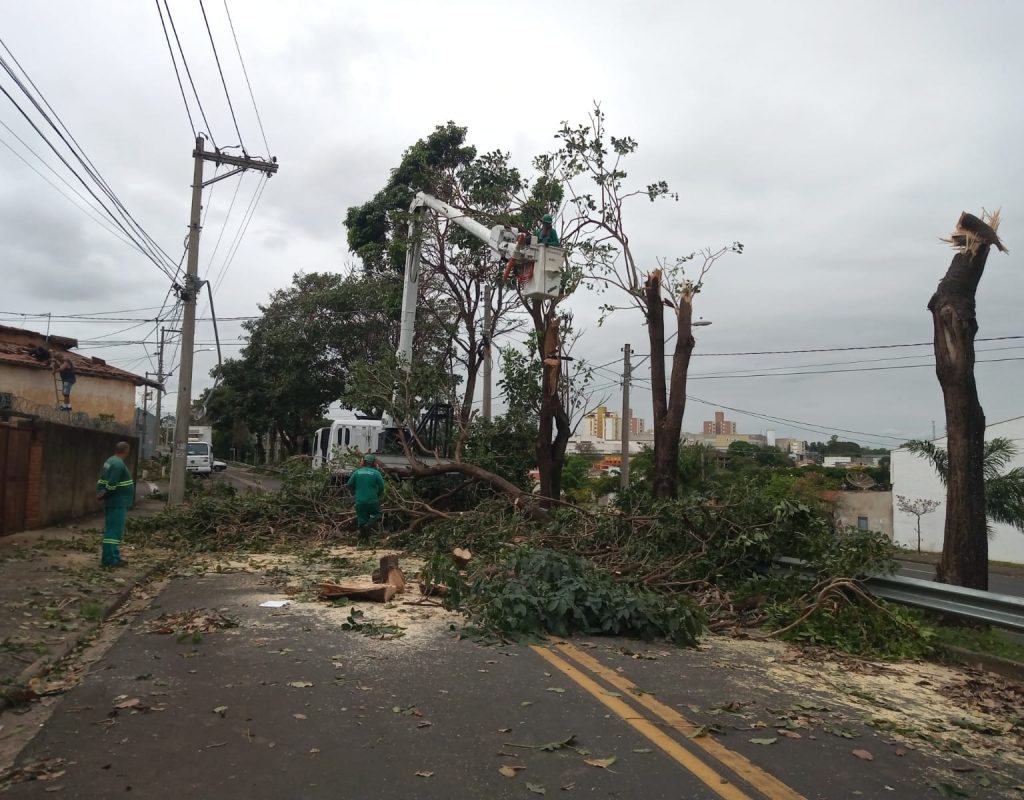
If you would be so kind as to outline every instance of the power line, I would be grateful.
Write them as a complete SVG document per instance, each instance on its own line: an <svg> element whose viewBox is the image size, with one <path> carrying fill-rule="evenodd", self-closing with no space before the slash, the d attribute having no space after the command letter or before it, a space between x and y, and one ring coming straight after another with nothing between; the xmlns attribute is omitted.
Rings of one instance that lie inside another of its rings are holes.
<svg viewBox="0 0 1024 800"><path fill-rule="evenodd" d="M813 423L768 415L763 413L742 409L711 401L688 394L687 399L706 405L739 413L777 423L785 423L801 429L813 432L819 432L812 430L816 428L826 432L839 432L864 436L875 439L890 439L901 442L914 438L907 436L897 436L859 431L821 425Z"/></svg>
<svg viewBox="0 0 1024 800"><path fill-rule="evenodd" d="M187 99L175 56L160 4L160 0L154 0L157 8L166 42L167 44L172 63L188 118L194 140L197 136L195 126Z"/></svg>
<svg viewBox="0 0 1024 800"><path fill-rule="evenodd" d="M186 58L178 34L168 3L168 0L164 0L164 6L181 58L201 115L206 126L206 132L209 137L215 149L217 148L216 142L210 125L200 99Z"/></svg>
<svg viewBox="0 0 1024 800"><path fill-rule="evenodd" d="M251 203L247 211L248 216L243 218L243 222L233 244L233 249L230 249L227 259L220 272L216 284L212 287L215 294L224 279L236 255L250 223L254 216L256 209L262 196L264 190L269 180L269 176L264 176L263 180L258 186Z"/></svg>
<svg viewBox="0 0 1024 800"><path fill-rule="evenodd" d="M765 373L741 374L726 375L722 374L689 375L687 380L720 380L750 378L829 374L877 371L902 370L929 367L934 367L934 362L921 364L896 365L873 367L864 367L845 369L800 371ZM1017 361L1024 361L1024 357L1006 357L1008 358L984 359L976 359L975 364Z"/></svg>
<svg viewBox="0 0 1024 800"><path fill-rule="evenodd" d="M248 154L244 145L235 113L219 58L219 57L207 16L203 0L199 0L199 4L207 31L217 67L225 94L229 108L243 154L248 158Z"/></svg>
<svg viewBox="0 0 1024 800"><path fill-rule="evenodd" d="M868 350L903 348L909 347L932 346L935 342L927 341L925 342L873 345L799 349L789 350L755 351L715 353L694 352L691 357L721 357L759 355L798 354L807 353ZM1024 335L1011 335L1013 336L981 337L975 339L976 342L1024 339ZM666 357L671 357L672 353L666 353Z"/></svg>
<svg viewBox="0 0 1024 800"><path fill-rule="evenodd" d="M0 65L34 107L43 120L49 125L89 176L112 203L127 225L132 226L134 230L130 231L100 199L86 181L75 169L5 87L0 86L0 90L16 108L22 116L58 157L65 166L79 181L118 227L143 250L158 268L171 278L166 264L173 265L173 261L155 242L127 209L107 183L58 114L39 89L6 44L1 38L0 44L24 76L34 91L34 96L4 57L0 56ZM167 262L161 263L161 254Z"/></svg>
<svg viewBox="0 0 1024 800"><path fill-rule="evenodd" d="M228 6L227 0L223 0L226 13L242 69L248 88L262 137L269 157L270 151L269 144L265 133L262 121L243 59L238 40Z"/></svg>

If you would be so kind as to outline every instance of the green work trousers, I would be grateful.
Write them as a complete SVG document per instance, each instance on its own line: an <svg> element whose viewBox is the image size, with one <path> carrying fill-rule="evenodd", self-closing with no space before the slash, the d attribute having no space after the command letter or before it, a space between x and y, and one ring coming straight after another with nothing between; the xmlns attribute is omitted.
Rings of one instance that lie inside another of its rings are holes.
<svg viewBox="0 0 1024 800"><path fill-rule="evenodd" d="M123 506L107 506L105 510L105 526L102 544L102 550L101 565L106 566L115 566L121 563L122 559L120 551L120 544L123 538L126 522L127 508Z"/></svg>
<svg viewBox="0 0 1024 800"><path fill-rule="evenodd" d="M378 502L357 502L355 505L358 526L361 527L375 523L381 520L382 516L380 506Z"/></svg>

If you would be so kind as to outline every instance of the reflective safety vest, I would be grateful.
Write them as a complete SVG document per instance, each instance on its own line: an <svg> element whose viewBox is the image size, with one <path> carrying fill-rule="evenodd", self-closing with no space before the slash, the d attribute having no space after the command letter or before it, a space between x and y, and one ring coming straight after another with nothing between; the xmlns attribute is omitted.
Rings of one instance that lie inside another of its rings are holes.
<svg viewBox="0 0 1024 800"><path fill-rule="evenodd" d="M101 475L97 483L97 493L104 495L105 505L110 508L119 507L131 507L135 495L134 482L128 469L122 459L116 456L111 456L104 464Z"/></svg>

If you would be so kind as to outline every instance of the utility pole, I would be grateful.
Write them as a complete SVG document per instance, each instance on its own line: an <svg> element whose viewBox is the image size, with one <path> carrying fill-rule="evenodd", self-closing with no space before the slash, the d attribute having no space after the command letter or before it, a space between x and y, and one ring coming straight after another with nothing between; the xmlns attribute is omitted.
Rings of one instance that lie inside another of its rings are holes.
<svg viewBox="0 0 1024 800"><path fill-rule="evenodd" d="M624 491L628 489L630 478L629 451L630 435L629 417L630 409L631 353L630 344L626 343L623 348L624 359L623 364L623 378L622 413L620 422L621 438L620 490Z"/></svg>
<svg viewBox="0 0 1024 800"><path fill-rule="evenodd" d="M181 504L184 499L188 431L191 419L192 378L195 332L195 316L197 296L202 287L198 274L199 247L201 228L202 190L206 186L248 169L254 169L270 174L276 173L278 169L276 159L265 161L243 156L231 156L217 151L205 152L205 138L200 134L196 139L194 156L194 171L188 243L187 268L185 283L179 294L183 307L177 402L169 497L169 505ZM212 161L217 164L229 164L236 168L203 183L204 161Z"/></svg>
<svg viewBox="0 0 1024 800"><path fill-rule="evenodd" d="M492 357L491 326L492 322L491 299L491 284L486 284L484 288L484 330L483 334L484 350L482 412L483 418L489 422L492 418Z"/></svg>

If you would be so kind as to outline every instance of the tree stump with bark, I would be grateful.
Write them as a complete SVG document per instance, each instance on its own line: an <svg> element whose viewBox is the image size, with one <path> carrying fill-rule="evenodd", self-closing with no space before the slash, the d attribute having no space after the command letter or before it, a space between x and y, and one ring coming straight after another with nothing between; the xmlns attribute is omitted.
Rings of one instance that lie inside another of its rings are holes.
<svg viewBox="0 0 1024 800"><path fill-rule="evenodd" d="M979 401L974 374L975 356L974 342L978 327L976 316L976 294L991 245L1006 253L996 233L999 220L997 213L983 220L964 211L948 241L958 251L928 304L933 318L936 372L943 394L946 418L949 468L943 553L937 568L937 579L942 582L984 590L988 589L988 537L985 499L984 456L985 416Z"/></svg>

